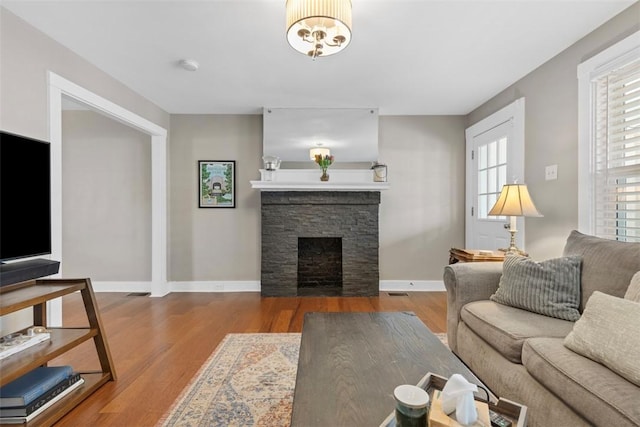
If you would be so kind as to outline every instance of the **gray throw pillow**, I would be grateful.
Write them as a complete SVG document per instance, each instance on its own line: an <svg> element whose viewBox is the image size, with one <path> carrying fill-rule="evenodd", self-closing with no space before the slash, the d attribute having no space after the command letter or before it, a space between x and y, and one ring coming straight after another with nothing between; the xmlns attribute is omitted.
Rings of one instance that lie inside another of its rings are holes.
<svg viewBox="0 0 640 427"><path fill-rule="evenodd" d="M580 310L583 310L589 297L596 290L619 297L623 297L633 275L640 270L640 242L625 242L607 239L586 235L574 230L569 235L562 256L568 256L581 255L583 260L581 274L581 303Z"/></svg>
<svg viewBox="0 0 640 427"><path fill-rule="evenodd" d="M580 301L580 288L581 256L569 256L538 262L526 257L507 255L504 262L503 271L498 290L489 298L493 301L548 316L571 321L577 320L580 316L578 309Z"/></svg>

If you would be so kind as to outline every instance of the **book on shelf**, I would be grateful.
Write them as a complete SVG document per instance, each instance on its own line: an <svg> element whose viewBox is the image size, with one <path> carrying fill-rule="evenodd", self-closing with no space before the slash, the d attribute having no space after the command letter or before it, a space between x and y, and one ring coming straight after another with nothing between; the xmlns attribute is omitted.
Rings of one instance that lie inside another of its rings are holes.
<svg viewBox="0 0 640 427"><path fill-rule="evenodd" d="M80 373L75 373L62 381L32 402L27 405L13 408L0 408L0 417L7 417L28 416L37 410L42 406L73 385L81 379Z"/></svg>
<svg viewBox="0 0 640 427"><path fill-rule="evenodd" d="M73 374L73 370L71 366L65 365L66 366L44 367L39 367L31 371L0 388L0 408L25 406L32 402L62 381Z"/></svg>
<svg viewBox="0 0 640 427"><path fill-rule="evenodd" d="M50 332L43 332L41 333L36 333L32 336L24 335L17 339L10 345L0 345L0 360L4 359L12 355L45 341L50 339Z"/></svg>
<svg viewBox="0 0 640 427"><path fill-rule="evenodd" d="M32 420L46 410L81 386L84 382L84 378L80 378L80 379L40 407L29 415L28 416L6 417L0 417L0 424L24 424Z"/></svg>

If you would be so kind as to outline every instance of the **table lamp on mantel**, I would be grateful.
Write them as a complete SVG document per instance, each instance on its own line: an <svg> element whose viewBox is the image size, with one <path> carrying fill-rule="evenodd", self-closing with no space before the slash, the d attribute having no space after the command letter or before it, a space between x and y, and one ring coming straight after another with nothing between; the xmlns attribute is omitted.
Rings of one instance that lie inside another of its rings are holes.
<svg viewBox="0 0 640 427"><path fill-rule="evenodd" d="M529 217L542 217L543 215L538 211L533 202L525 184L518 184L517 183L504 185L498 199L495 204L487 214L491 216L510 216L509 231L511 235L510 244L507 253L512 253L523 254L523 252L516 247L515 240L515 236L517 232L516 225L516 217L520 216Z"/></svg>

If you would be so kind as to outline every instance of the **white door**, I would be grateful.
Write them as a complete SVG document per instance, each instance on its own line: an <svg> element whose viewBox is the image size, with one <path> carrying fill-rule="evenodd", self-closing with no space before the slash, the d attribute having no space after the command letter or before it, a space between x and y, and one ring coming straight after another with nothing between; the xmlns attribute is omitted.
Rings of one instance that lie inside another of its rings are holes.
<svg viewBox="0 0 640 427"><path fill-rule="evenodd" d="M504 225L509 223L509 218L491 216L487 215L495 203L503 186L508 183L523 182L524 174L524 98L521 98L508 106L472 126L466 130L466 149L467 153L466 170L466 214L465 247L469 249L482 249L493 250L509 247L510 234ZM516 245L524 250L524 219L520 217L517 221Z"/></svg>

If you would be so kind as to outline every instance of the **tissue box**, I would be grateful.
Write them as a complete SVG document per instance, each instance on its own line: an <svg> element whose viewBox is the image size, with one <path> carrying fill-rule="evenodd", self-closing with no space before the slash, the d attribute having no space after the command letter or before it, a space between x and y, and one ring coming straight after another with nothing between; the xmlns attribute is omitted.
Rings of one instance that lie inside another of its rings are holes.
<svg viewBox="0 0 640 427"><path fill-rule="evenodd" d="M442 411L441 390L435 390L431 399L431 405L429 413L428 422L428 427L466 427L455 420L455 412L449 416ZM489 414L489 408L487 403L478 401L475 401L476 408L478 412L478 420L470 426L482 427L491 425Z"/></svg>

